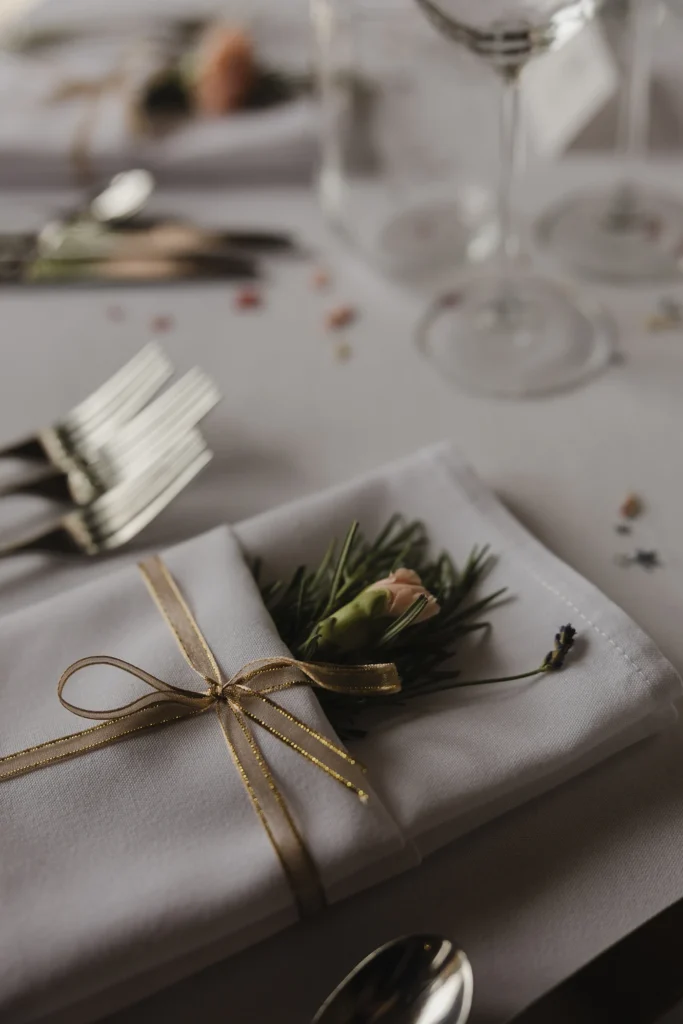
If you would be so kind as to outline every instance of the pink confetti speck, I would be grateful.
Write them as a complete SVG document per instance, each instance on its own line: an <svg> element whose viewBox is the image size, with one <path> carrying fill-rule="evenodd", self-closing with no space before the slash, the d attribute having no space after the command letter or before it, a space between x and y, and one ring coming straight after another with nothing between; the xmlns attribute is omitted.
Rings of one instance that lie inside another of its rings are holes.
<svg viewBox="0 0 683 1024"><path fill-rule="evenodd" d="M342 364L347 362L352 358L353 350L349 343L345 341L339 341L334 348L334 357L337 362Z"/></svg>
<svg viewBox="0 0 683 1024"><path fill-rule="evenodd" d="M331 330L336 330L347 326L353 322L357 316L357 311L352 305L341 305L329 311L325 320L326 327Z"/></svg>
<svg viewBox="0 0 683 1024"><path fill-rule="evenodd" d="M321 267L315 269L311 277L311 283L314 289L319 290L323 290L330 284L331 278L330 273L325 269Z"/></svg>
<svg viewBox="0 0 683 1024"><path fill-rule="evenodd" d="M263 300L261 292L255 288L251 287L244 287L235 294L234 304L236 309L243 310L258 308L263 304Z"/></svg>
<svg viewBox="0 0 683 1024"><path fill-rule="evenodd" d="M106 308L106 315L109 320L113 322L122 322L125 318L125 311L121 305L111 305Z"/></svg>
<svg viewBox="0 0 683 1024"><path fill-rule="evenodd" d="M157 333L162 333L170 331L174 325L174 319L169 315L158 315L153 317L150 325L152 330Z"/></svg>

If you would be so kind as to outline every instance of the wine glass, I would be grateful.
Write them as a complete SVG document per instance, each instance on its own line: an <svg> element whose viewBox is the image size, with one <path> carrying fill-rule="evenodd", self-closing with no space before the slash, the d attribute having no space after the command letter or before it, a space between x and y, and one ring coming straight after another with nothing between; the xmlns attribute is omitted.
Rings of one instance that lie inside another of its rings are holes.
<svg viewBox="0 0 683 1024"><path fill-rule="evenodd" d="M611 353L611 325L601 309L571 294L563 285L524 270L513 213L512 190L519 147L520 75L528 61L536 55L561 47L593 17L601 0L415 0L420 8L443 34L483 58L502 79L501 128L501 162L497 206L499 226L499 251L488 272L465 279L441 305L441 315L435 318L421 342L443 372L455 378L466 389L477 393L516 397L562 389L577 384L607 364Z"/></svg>
<svg viewBox="0 0 683 1024"><path fill-rule="evenodd" d="M583 275L599 276L617 283L664 280L680 276L683 257L683 202L661 190L637 182L638 164L647 153L651 72L655 25L658 15L658 0L627 0L627 42L617 134L617 148L628 173L615 185L584 191L568 199L542 217L538 226L539 240L568 267Z"/></svg>

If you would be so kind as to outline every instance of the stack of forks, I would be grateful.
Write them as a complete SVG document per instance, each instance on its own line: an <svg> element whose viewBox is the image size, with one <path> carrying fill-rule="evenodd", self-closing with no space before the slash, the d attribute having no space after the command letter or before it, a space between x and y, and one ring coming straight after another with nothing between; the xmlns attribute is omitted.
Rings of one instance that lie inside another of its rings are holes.
<svg viewBox="0 0 683 1024"><path fill-rule="evenodd" d="M195 368L158 395L173 375L173 367L158 343L150 343L102 386L72 410L60 423L40 430L29 439L0 449L0 457L25 461L28 472L17 482L0 486L0 495L31 493L68 502L72 507L44 528L0 547L0 557L27 550L78 552L93 555L120 547L142 531L195 477L213 456L197 426L221 398L210 378Z"/></svg>

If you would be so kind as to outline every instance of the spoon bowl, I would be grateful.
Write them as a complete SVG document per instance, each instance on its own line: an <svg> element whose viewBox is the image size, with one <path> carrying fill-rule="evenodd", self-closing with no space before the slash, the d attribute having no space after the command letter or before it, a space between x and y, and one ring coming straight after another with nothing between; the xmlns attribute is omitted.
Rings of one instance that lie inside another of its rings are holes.
<svg viewBox="0 0 683 1024"><path fill-rule="evenodd" d="M89 213L94 220L102 224L117 224L131 219L142 210L154 191L155 182L151 173L145 169L137 168L116 174L109 182L106 187L91 199L89 206Z"/></svg>
<svg viewBox="0 0 683 1024"><path fill-rule="evenodd" d="M312 1024L464 1024L470 1013L473 991L473 977L470 963L465 953L447 939L432 935L413 935L394 940L377 949L356 966L331 994L316 1014Z"/></svg>

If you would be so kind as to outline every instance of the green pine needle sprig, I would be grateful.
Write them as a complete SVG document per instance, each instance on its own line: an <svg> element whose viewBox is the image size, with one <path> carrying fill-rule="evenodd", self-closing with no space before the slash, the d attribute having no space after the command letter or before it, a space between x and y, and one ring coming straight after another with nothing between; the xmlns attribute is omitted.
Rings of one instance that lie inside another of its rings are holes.
<svg viewBox="0 0 683 1024"><path fill-rule="evenodd" d="M505 599L506 587L480 597L476 593L495 562L487 545L473 548L464 566L460 569L446 552L432 558L426 528L420 521L406 522L400 515L393 515L374 540L368 540L355 522L351 525L341 545L332 542L316 569L300 565L288 580L263 581L260 560L251 566L264 602L280 634L296 659L315 662L320 640L318 625L357 597L365 588L400 568L412 569L420 575L424 587L439 601L439 614L422 622L416 622L428 599L420 597L398 618L387 621L368 649L334 653L334 661L339 664L395 662L403 686L400 694L362 697L319 690L315 691L337 734L346 739L364 735L371 722L365 715L359 724L365 710L400 705L411 699L457 687L520 679L561 668L573 642L575 632L570 625L562 627L555 639L555 647L536 669L509 678L463 681L452 662L464 637L490 629L486 615ZM328 651L317 660L331 660Z"/></svg>

